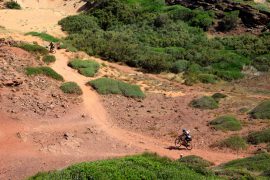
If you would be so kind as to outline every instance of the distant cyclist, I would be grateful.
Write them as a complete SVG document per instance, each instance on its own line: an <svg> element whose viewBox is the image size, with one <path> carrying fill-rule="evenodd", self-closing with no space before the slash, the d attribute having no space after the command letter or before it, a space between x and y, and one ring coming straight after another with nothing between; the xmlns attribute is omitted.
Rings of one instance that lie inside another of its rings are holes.
<svg viewBox="0 0 270 180"><path fill-rule="evenodd" d="M50 42L49 46L50 50L48 50L52 53L55 52L55 46L53 42Z"/></svg>

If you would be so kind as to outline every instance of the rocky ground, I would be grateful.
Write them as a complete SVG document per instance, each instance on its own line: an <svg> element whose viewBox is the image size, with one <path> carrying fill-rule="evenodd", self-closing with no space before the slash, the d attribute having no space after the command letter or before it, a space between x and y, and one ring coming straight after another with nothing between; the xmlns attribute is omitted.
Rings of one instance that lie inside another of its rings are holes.
<svg viewBox="0 0 270 180"><path fill-rule="evenodd" d="M43 65L39 58L32 55L18 48L14 47L4 46L0 46L0 80L1 92L0 101L2 105L1 110L9 113L16 117L16 114L20 114L21 116L50 118L54 117L58 118L67 112L70 108L74 108L83 101L77 96L69 95L64 94L59 88L61 82L56 81L44 76L40 76L30 77L25 74L25 67L32 66Z"/></svg>

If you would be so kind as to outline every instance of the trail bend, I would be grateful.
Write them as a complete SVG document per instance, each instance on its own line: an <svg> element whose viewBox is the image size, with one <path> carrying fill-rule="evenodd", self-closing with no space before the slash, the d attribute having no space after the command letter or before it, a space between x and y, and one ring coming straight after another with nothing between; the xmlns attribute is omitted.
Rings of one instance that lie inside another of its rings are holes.
<svg viewBox="0 0 270 180"><path fill-rule="evenodd" d="M99 128L111 137L113 137L118 140L126 144L140 148L142 151L148 151L157 153L163 156L167 156L171 158L175 159L179 158L180 154L187 155L197 155L202 157L217 164L223 163L231 160L244 157L246 155L240 154L240 155L217 152L198 149L194 149L190 151L182 150L184 151L175 151L167 149L172 143L160 140L140 134L122 129L114 125L111 120L100 99L98 94L89 86L85 83L94 78L88 78L81 75L67 65L72 55L62 50L58 50L55 55L57 60L51 67L64 77L65 81L72 81L77 83L81 88L83 92L82 98L84 111L88 113L92 117L94 122L97 126Z"/></svg>

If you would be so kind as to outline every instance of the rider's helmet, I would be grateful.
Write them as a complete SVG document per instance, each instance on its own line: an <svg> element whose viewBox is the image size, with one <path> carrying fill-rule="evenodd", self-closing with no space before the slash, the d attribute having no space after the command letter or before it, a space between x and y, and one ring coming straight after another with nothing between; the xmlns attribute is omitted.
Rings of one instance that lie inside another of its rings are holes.
<svg viewBox="0 0 270 180"><path fill-rule="evenodd" d="M183 133L186 133L187 131L184 127L182 130Z"/></svg>

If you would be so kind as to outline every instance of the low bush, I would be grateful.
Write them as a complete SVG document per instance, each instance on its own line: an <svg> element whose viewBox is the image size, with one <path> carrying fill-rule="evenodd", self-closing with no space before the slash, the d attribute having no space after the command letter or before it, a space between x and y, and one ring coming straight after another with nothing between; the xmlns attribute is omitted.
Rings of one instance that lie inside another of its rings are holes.
<svg viewBox="0 0 270 180"><path fill-rule="evenodd" d="M216 100L214 101L218 102L222 99L227 97L227 95L220 93L216 93L211 96Z"/></svg>
<svg viewBox="0 0 270 180"><path fill-rule="evenodd" d="M258 131L250 133L247 137L247 141L252 144L266 143L270 143L270 128L266 129L265 129L261 131Z"/></svg>
<svg viewBox="0 0 270 180"><path fill-rule="evenodd" d="M100 66L97 62L90 60L85 60L75 59L71 61L68 64L68 66L73 67L71 68L76 69L80 72L79 73L87 77L93 77L98 71L100 67Z"/></svg>
<svg viewBox="0 0 270 180"><path fill-rule="evenodd" d="M189 63L188 61L184 60L179 60L175 62L174 62L172 66L171 71L174 73L180 73L186 71L188 67Z"/></svg>
<svg viewBox="0 0 270 180"><path fill-rule="evenodd" d="M198 156L194 155L189 155L191 156L186 156L178 160L181 162L189 165L194 165L204 167L209 167L213 165L213 163L206 160Z"/></svg>
<svg viewBox="0 0 270 180"><path fill-rule="evenodd" d="M218 108L218 103L214 100L215 99L209 96L204 96L198 99L195 99L191 101L190 106L195 107L193 108L206 109L214 109Z"/></svg>
<svg viewBox="0 0 270 180"><path fill-rule="evenodd" d="M249 157L241 159L234 160L229 162L222 165L221 164L222 168L226 169L245 170L249 172L255 172L259 173L269 169L270 165L270 155L267 153L261 153L254 156Z"/></svg>
<svg viewBox="0 0 270 180"><path fill-rule="evenodd" d="M5 2L5 4L6 8L11 9L21 9L21 8L20 4L13 0Z"/></svg>
<svg viewBox="0 0 270 180"><path fill-rule="evenodd" d="M59 39L54 37L46 33L33 32L29 32L25 34L27 35L36 36L41 38L42 40L50 42L58 42L61 40Z"/></svg>
<svg viewBox="0 0 270 180"><path fill-rule="evenodd" d="M247 180L255 180L257 177L257 175L252 175L249 171L240 169L217 169L219 170L215 170L215 174L223 178L223 179L240 180L240 179Z"/></svg>
<svg viewBox="0 0 270 180"><path fill-rule="evenodd" d="M70 52L77 52L77 48L76 48L68 41L63 40L61 44L60 43L60 47L61 49L65 49Z"/></svg>
<svg viewBox="0 0 270 180"><path fill-rule="evenodd" d="M56 61L56 59L54 55L46 55L42 58L43 62L46 62L44 63L48 64L52 63Z"/></svg>
<svg viewBox="0 0 270 180"><path fill-rule="evenodd" d="M81 89L78 85L77 83L73 82L67 82L63 83L60 87L60 88L64 93L73 94L81 95L82 94L82 90Z"/></svg>
<svg viewBox="0 0 270 180"><path fill-rule="evenodd" d="M218 77L216 75L210 74L199 74L198 76L198 80L203 83L212 83L212 84L217 82L218 81Z"/></svg>
<svg viewBox="0 0 270 180"><path fill-rule="evenodd" d="M270 54L266 54L256 57L252 63L255 68L260 71L268 72L270 69Z"/></svg>
<svg viewBox="0 0 270 180"><path fill-rule="evenodd" d="M148 154L144 153L146 154L140 155L131 156L115 159L105 160L90 162L85 162L70 166L62 170L44 173L39 173L34 176L29 178L29 180L48 179L70 179L70 177L75 177L78 179L94 179L113 180L128 179L132 180L139 179L148 179L146 180L154 179L165 180L169 179L173 180L186 179L192 180L203 179L213 179L211 180L219 179L218 177L211 175L204 175L197 173L192 169L187 167L183 164L181 162L175 161L152 154Z"/></svg>
<svg viewBox="0 0 270 180"><path fill-rule="evenodd" d="M225 115L227 116L222 116L215 119L209 122L209 124L213 127L218 130L229 131L237 131L242 129L242 126L239 120L238 120L232 116Z"/></svg>
<svg viewBox="0 0 270 180"><path fill-rule="evenodd" d="M211 166L214 164L198 156L192 155L189 156L186 156L180 159L179 160L179 161L195 171L195 172L199 173L203 175L214 175L212 174L214 173L207 168Z"/></svg>
<svg viewBox="0 0 270 180"><path fill-rule="evenodd" d="M62 76L49 67L28 67L24 70L26 70L26 74L30 76L40 75L44 75L52 78L58 80L62 81L64 80Z"/></svg>
<svg viewBox="0 0 270 180"><path fill-rule="evenodd" d="M245 140L242 137L238 136L232 136L228 138L223 140L215 145L216 146L220 147L221 148L229 148L233 150L243 150L247 148L247 144Z"/></svg>
<svg viewBox="0 0 270 180"><path fill-rule="evenodd" d="M219 29L223 31L229 31L235 28L237 24L239 17L239 11L230 11L232 12L227 12L222 20L219 25Z"/></svg>
<svg viewBox="0 0 270 180"><path fill-rule="evenodd" d="M43 55L47 55L49 52L45 47L35 44L21 43L16 46L18 47L32 53L42 54Z"/></svg>
<svg viewBox="0 0 270 180"><path fill-rule="evenodd" d="M140 87L136 85L132 85L124 82L108 78L101 78L89 82L88 84L90 84L93 88L97 90L98 93L103 94L119 94L123 95L127 97L138 98L144 98L145 96L143 92L141 91Z"/></svg>
<svg viewBox="0 0 270 180"><path fill-rule="evenodd" d="M266 100L268 101L265 101L259 104L259 105L249 112L250 116L255 119L270 119L270 100Z"/></svg>

